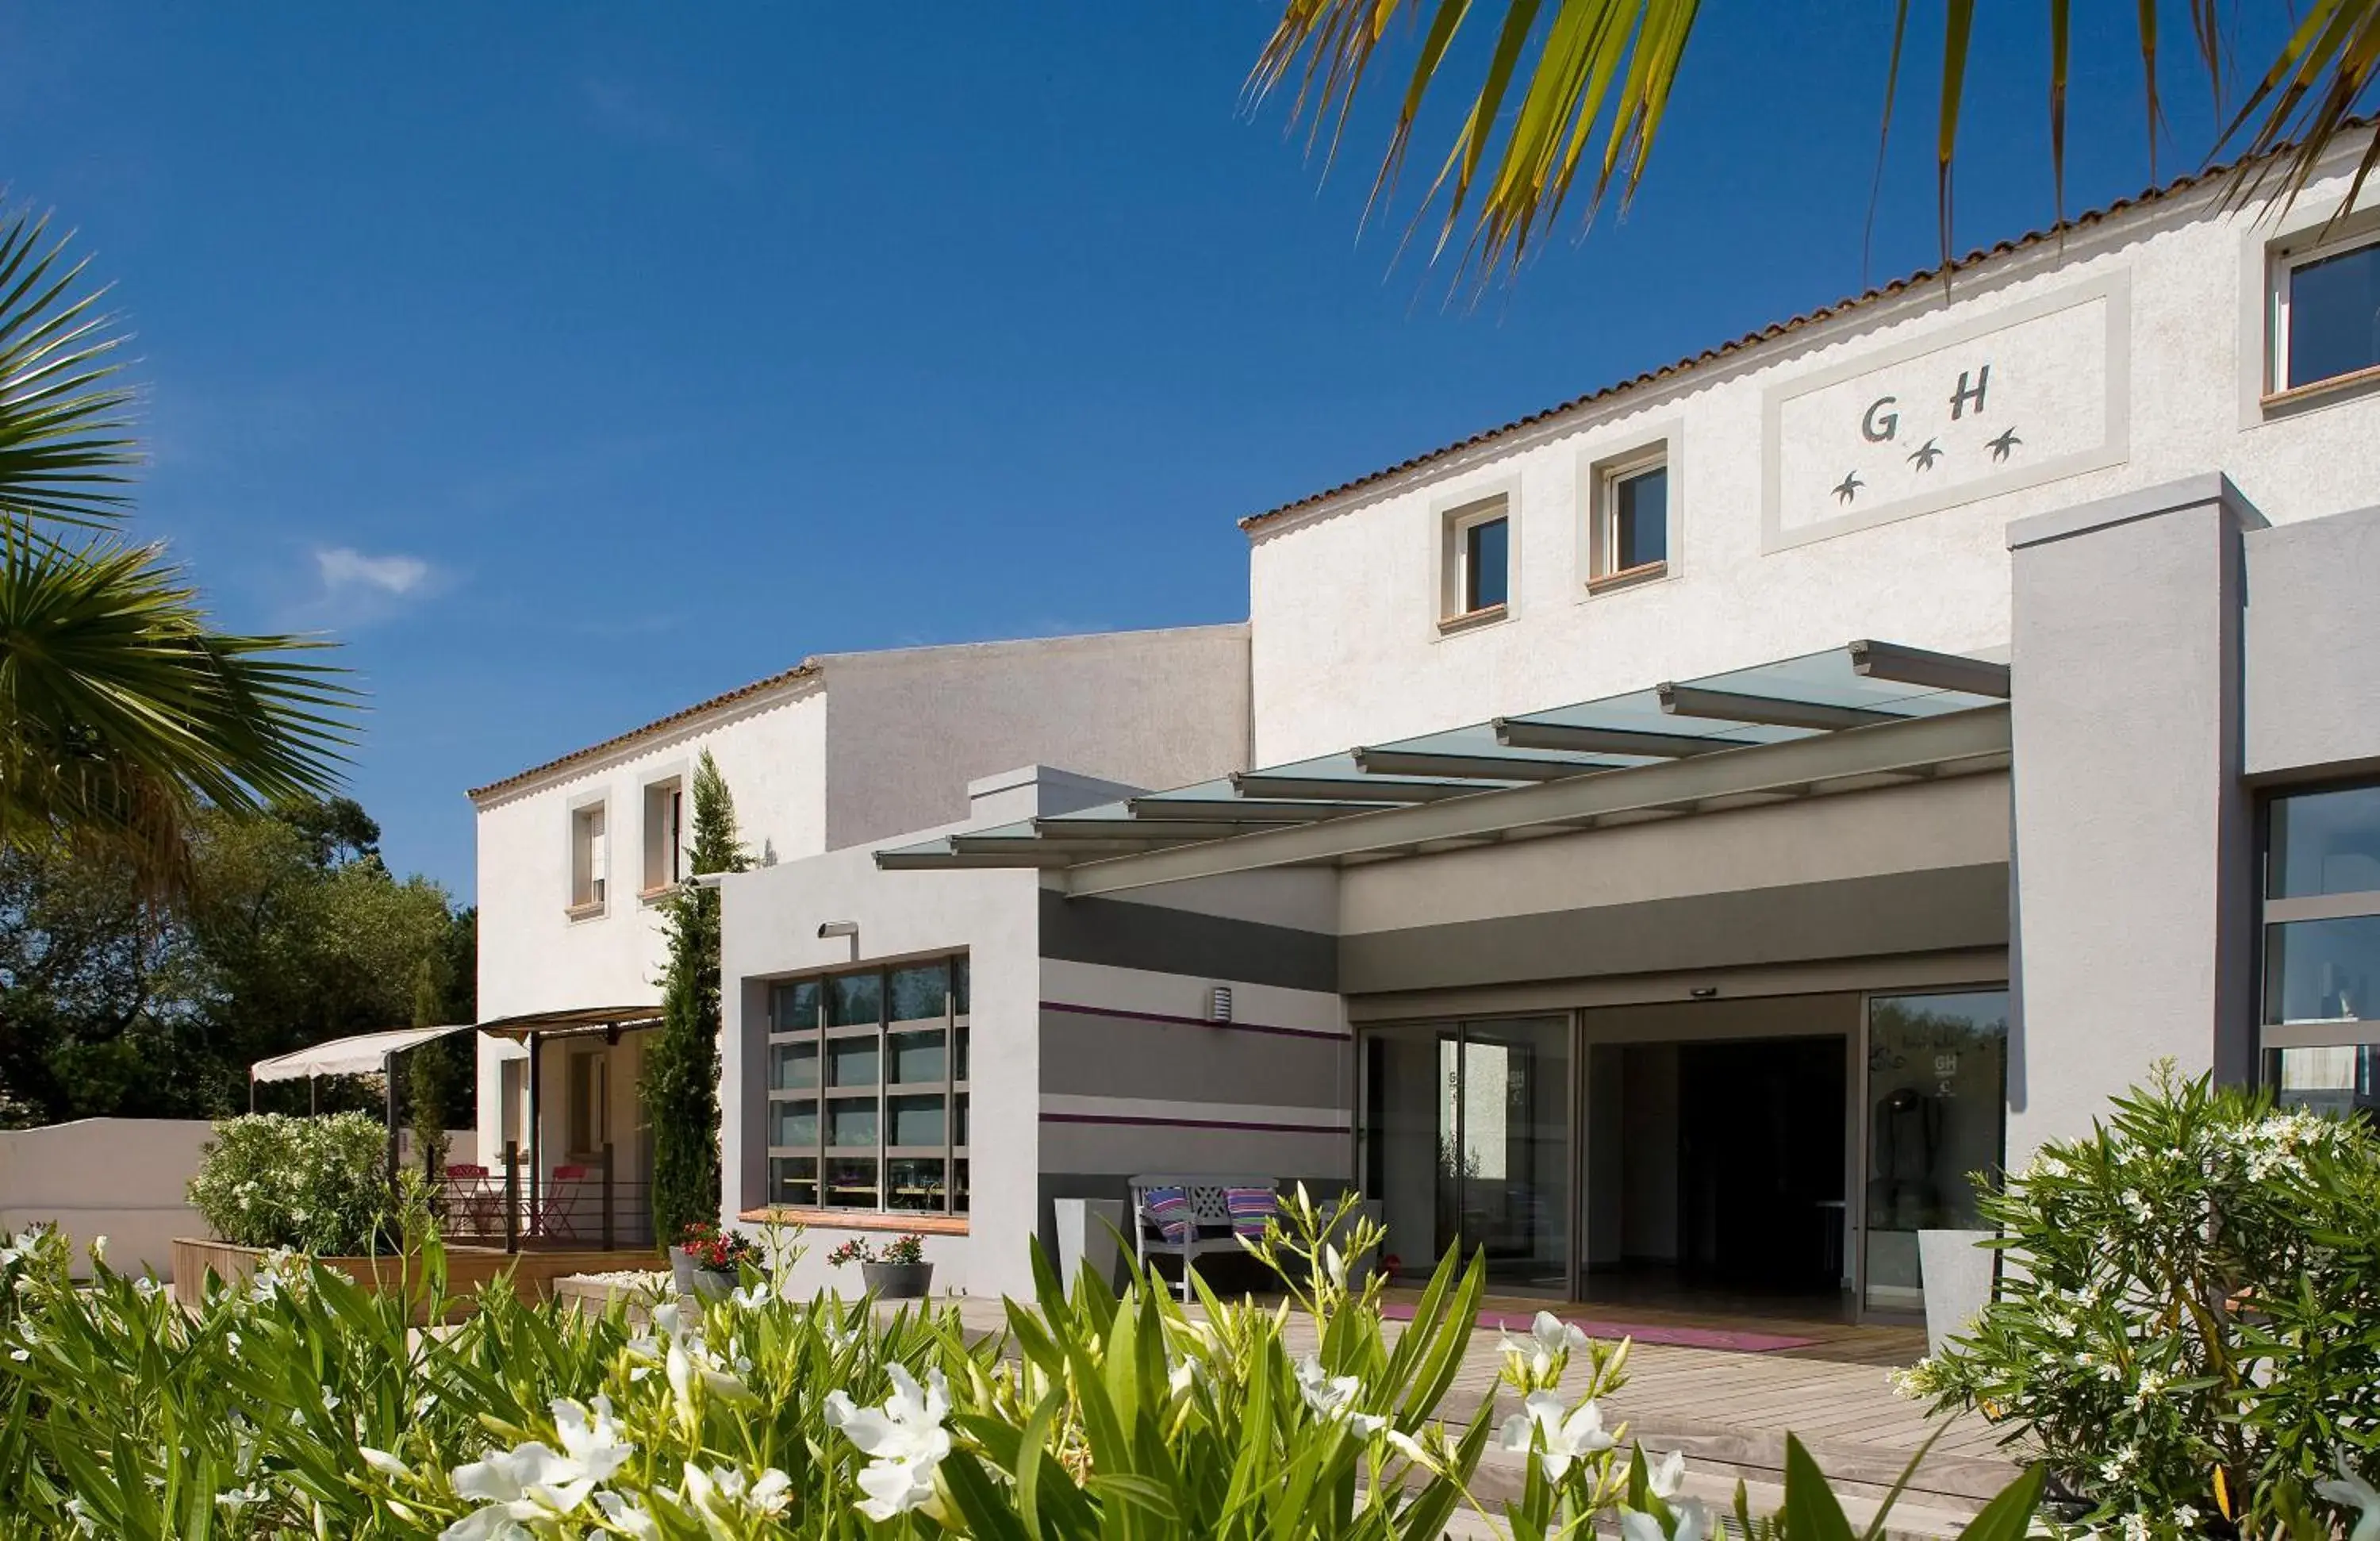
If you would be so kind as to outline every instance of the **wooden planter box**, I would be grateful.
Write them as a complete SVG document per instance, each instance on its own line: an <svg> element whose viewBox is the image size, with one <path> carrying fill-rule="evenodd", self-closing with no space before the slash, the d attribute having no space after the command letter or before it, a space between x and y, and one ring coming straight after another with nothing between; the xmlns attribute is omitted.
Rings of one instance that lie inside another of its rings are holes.
<svg viewBox="0 0 2380 1541"><path fill-rule="evenodd" d="M656 1257L652 1251L543 1250L508 1254L500 1249L451 1245L446 1247L447 1292L451 1301L450 1317L468 1313L470 1296L482 1285L508 1272L523 1299L540 1302L551 1295L553 1280L570 1275L655 1267ZM176 1238L171 1242L175 1297L178 1303L189 1307L200 1303L208 1272L234 1284L247 1280L268 1252L213 1240ZM404 1288L409 1259L393 1256L331 1256L316 1259L375 1292Z"/></svg>

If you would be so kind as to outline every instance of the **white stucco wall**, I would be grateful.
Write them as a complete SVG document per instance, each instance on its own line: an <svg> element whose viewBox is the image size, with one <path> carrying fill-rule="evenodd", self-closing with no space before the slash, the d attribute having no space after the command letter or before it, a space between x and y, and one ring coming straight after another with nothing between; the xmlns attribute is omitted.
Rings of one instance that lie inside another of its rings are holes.
<svg viewBox="0 0 2380 1541"><path fill-rule="evenodd" d="M187 1202L187 1185L197 1173L214 1126L204 1120L90 1119L28 1130L0 1132L0 1231L11 1234L36 1224L55 1224L74 1241L77 1275L88 1272L89 1246L95 1237L105 1237L107 1264L120 1272L172 1278L170 1243L176 1236L204 1236L208 1230Z"/></svg>
<svg viewBox="0 0 2380 1541"><path fill-rule="evenodd" d="M1252 531L1251 599L1256 761L1269 764L1794 655L1868 636L1952 651L2004 646L2010 634L2007 526L2013 519L2194 474L2223 469L2277 525L2364 505L2380 481L2380 397L2368 393L2271 414L2261 409L2266 240L2328 217L2346 184L2319 182L2277 227L2210 212L2211 193L2181 193L1961 273L1949 294L1930 283L1267 525ZM1776 457L1819 498L1818 465L1868 465L1870 481L1898 467L1857 458L1860 385L1899 393L1910 426L1933 434L1959 370L1989 360L2000 375L1995 405L2050 458L2094 467L1995 492L1991 462L1973 482L1972 502L1794 545L1763 536L1768 440L1784 439ZM1590 596L1582 538L1587 467L1666 438L1673 451L1670 577ZM1441 636L1437 576L1442 510L1501 490L1512 497L1512 598L1508 620ZM2102 290L2111 324L2051 324L2036 312ZM1783 406L1770 433L1770 397L1817 387L1839 370L1861 378ZM1912 364L1901 357L1947 340L1947 351ZM2108 416L2105 438L2069 419ZM1819 432L1840 443L1812 450Z"/></svg>
<svg viewBox="0 0 2380 1541"><path fill-rule="evenodd" d="M830 849L958 820L968 816L967 783L1033 761L1142 788L1170 788L1215 777L1247 765L1247 627L1228 625L825 656L820 660L827 683L827 842Z"/></svg>
<svg viewBox="0 0 2380 1541"><path fill-rule="evenodd" d="M937 1265L935 1288L978 1293L1030 1292L1028 1239L1035 1230L1038 1125L1038 874L1033 871L880 872L866 846L729 878L723 885L722 972L727 1052L722 1055L722 1200L726 1223L759 1200L766 1170L765 1071L769 981L776 977L852 965L851 940L816 936L824 920L856 921L861 962L965 951L970 958L970 1234L928 1236L926 1256ZM824 1256L853 1232L814 1227L799 1276L802 1287L857 1287L850 1269L838 1279ZM889 1240L889 1231L868 1232L871 1242Z"/></svg>
<svg viewBox="0 0 2380 1541"><path fill-rule="evenodd" d="M642 899L644 787L673 776L688 780L700 753L710 749L734 795L744 844L761 866L787 863L968 817L968 782L1036 760L1138 787L1166 787L1210 778L1247 764L1247 628L1233 625L820 656L811 675L686 720L479 802L480 1007L482 1019L565 1007L655 1002L665 955L659 910ZM573 812L598 799L607 807L607 900L601 915L570 915ZM481 1137L492 1151L502 1147L500 1047L482 1039L479 1064Z"/></svg>

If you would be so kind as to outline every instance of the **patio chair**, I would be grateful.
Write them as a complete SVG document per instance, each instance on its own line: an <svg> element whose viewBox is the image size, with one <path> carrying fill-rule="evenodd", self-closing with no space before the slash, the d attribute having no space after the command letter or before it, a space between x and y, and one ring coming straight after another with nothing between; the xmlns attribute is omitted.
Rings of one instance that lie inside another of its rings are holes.
<svg viewBox="0 0 2380 1541"><path fill-rule="evenodd" d="M491 1183L489 1168L480 1164L455 1163L444 1167L443 1186L447 1217L458 1232L476 1236L492 1235L501 1224L501 1191Z"/></svg>
<svg viewBox="0 0 2380 1541"><path fill-rule="evenodd" d="M1240 1254L1230 1197L1232 1190L1278 1192L1278 1180L1266 1175L1164 1174L1141 1174L1131 1178L1132 1231L1135 1257L1144 1266L1151 1256L1175 1256L1182 1259L1181 1298L1186 1303L1191 1299L1191 1273L1196 1257L1211 1254Z"/></svg>
<svg viewBox="0 0 2380 1541"><path fill-rule="evenodd" d="M552 1169L551 1179L540 1194L534 1233L547 1239L578 1241L577 1210L588 1187L590 1169L581 1164L560 1165Z"/></svg>

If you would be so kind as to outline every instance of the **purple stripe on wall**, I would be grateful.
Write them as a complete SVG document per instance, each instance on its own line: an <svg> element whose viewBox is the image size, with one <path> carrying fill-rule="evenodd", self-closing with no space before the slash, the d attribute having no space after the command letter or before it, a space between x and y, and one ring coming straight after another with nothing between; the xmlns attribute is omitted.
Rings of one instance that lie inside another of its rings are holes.
<svg viewBox="0 0 2380 1541"><path fill-rule="evenodd" d="M1235 1121L1221 1121L1148 1116L1107 1115L1042 1111L1039 1116L1042 1122L1127 1126L1161 1126L1225 1131L1295 1133L1344 1136L1350 1132L1346 1126Z"/></svg>
<svg viewBox="0 0 2380 1541"><path fill-rule="evenodd" d="M1340 1032L1261 1025L1238 1021L1218 1022L1204 1018L1045 1001L1040 1002L1041 1010L1161 1024L1195 1025L1210 1028L1344 1042L1349 1040L1349 1035Z"/></svg>

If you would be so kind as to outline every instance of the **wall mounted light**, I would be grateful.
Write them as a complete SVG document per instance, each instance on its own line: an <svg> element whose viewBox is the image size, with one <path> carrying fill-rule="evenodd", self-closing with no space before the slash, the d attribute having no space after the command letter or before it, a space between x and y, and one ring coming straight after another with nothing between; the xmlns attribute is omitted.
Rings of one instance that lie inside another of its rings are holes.
<svg viewBox="0 0 2380 1541"><path fill-rule="evenodd" d="M1231 986L1219 984L1208 988L1208 1020L1216 1023L1228 1023L1232 1019L1233 993Z"/></svg>
<svg viewBox="0 0 2380 1541"><path fill-rule="evenodd" d="M850 959L856 962L860 958L859 924L853 920L839 920L820 923L816 933L820 939L848 938L850 942Z"/></svg>
<svg viewBox="0 0 2380 1541"><path fill-rule="evenodd" d="M1693 987L1689 992L1692 999L1700 1000L1714 1000L1718 994L1718 987L1714 986Z"/></svg>

